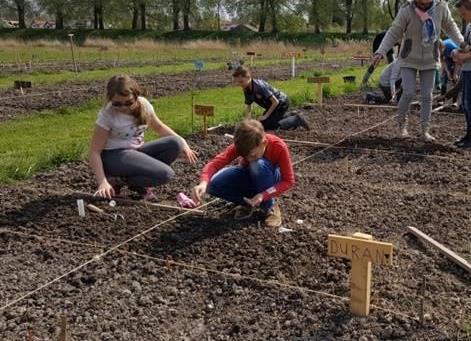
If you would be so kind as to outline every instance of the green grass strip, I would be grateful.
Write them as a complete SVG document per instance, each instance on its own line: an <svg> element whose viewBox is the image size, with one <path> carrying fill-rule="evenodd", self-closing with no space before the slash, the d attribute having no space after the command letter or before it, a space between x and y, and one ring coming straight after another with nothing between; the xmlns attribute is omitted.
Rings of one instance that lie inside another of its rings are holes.
<svg viewBox="0 0 471 341"><path fill-rule="evenodd" d="M8 183L26 178L37 172L52 168L64 163L81 159L85 157L97 114L103 103L99 100L93 100L81 106L64 108L57 110L43 112L32 117L18 119L0 124L0 160L0 183ZM216 116L210 119L210 124L215 125L219 123L232 123L238 121L242 118L243 106L243 96L240 88L234 87L221 88L195 92L195 103L200 104L214 105L216 110ZM178 132L183 135L191 133L191 93L185 93L181 95L151 99L159 117ZM272 83L289 95L293 106L312 101L317 95L313 85L306 82L305 76L288 81L274 82ZM342 76L347 75L355 75L359 84L365 69L357 68L351 68L337 71L329 74L331 78L331 84L325 86L324 94L328 96L338 96L358 90L358 85L352 84L344 84ZM195 130L200 131L202 124L201 117L195 117ZM147 133L147 138L154 138L153 133ZM311 74L318 75L321 73L317 72ZM376 75L381 71L377 70Z"/></svg>

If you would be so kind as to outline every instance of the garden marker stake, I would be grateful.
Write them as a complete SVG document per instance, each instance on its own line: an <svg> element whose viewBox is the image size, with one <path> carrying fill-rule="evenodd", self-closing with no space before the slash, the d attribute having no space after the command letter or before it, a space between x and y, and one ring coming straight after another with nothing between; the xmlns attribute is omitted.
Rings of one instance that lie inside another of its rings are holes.
<svg viewBox="0 0 471 341"><path fill-rule="evenodd" d="M389 243L374 241L372 236L368 234L358 233L354 233L352 237L328 234L328 255L331 256L349 259L352 261L351 274L351 286L350 309L352 314L360 316L368 316L370 309L371 277L371 264L388 265L392 265L393 251L393 245Z"/></svg>
<svg viewBox="0 0 471 341"><path fill-rule="evenodd" d="M76 73L78 73L77 63L76 63L74 51L74 45L73 40L74 34L68 34L68 36L70 39L70 43L72 59L74 67L75 74Z"/></svg>
<svg viewBox="0 0 471 341"><path fill-rule="evenodd" d="M323 104L323 84L330 83L330 77L309 77L307 81L312 84L317 84L318 90L318 99L320 107L322 108Z"/></svg>
<svg viewBox="0 0 471 341"><path fill-rule="evenodd" d="M210 117L214 116L214 106L198 105L193 105L193 109L195 114L201 116L203 116L203 136L206 138L208 134L208 117Z"/></svg>

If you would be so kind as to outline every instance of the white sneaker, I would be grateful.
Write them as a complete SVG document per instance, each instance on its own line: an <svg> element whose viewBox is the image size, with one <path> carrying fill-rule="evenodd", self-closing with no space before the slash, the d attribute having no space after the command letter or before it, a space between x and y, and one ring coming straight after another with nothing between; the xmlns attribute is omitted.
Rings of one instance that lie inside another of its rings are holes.
<svg viewBox="0 0 471 341"><path fill-rule="evenodd" d="M408 138L410 136L406 127L402 127L400 130L400 138Z"/></svg>
<svg viewBox="0 0 471 341"><path fill-rule="evenodd" d="M436 138L431 135L428 131L424 131L422 135L422 139L426 142L432 142L436 141Z"/></svg>

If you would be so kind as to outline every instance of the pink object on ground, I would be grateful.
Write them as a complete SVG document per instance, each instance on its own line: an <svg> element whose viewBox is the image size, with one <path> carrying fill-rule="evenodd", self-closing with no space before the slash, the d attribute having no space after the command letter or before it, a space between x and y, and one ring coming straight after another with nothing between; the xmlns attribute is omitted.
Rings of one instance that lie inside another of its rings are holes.
<svg viewBox="0 0 471 341"><path fill-rule="evenodd" d="M178 193L176 199L179 205L183 208L196 208L197 206L194 201L183 193Z"/></svg>

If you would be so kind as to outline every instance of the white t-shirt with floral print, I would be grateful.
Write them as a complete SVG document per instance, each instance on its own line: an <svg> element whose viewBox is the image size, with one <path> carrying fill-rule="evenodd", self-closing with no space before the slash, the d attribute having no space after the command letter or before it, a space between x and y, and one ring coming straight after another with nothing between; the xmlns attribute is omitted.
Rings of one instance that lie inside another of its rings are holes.
<svg viewBox="0 0 471 341"><path fill-rule="evenodd" d="M128 114L124 114L118 111L112 106L110 101L99 113L96 124L109 132L109 137L105 146L104 150L121 149L139 149L144 143L144 133L148 126L146 125L138 125L135 118ZM138 100L141 104L148 115L155 115L155 112L151 103L145 97L138 97Z"/></svg>

